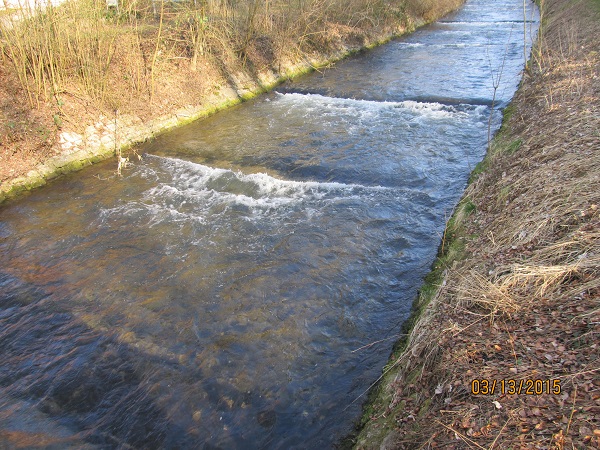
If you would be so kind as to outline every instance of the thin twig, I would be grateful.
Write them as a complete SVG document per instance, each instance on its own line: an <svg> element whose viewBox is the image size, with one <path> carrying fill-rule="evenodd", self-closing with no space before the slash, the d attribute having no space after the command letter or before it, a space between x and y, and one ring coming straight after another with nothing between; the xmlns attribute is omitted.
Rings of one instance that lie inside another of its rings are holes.
<svg viewBox="0 0 600 450"><path fill-rule="evenodd" d="M469 442L476 446L478 448L482 450L488 450L478 444L474 441L468 438L459 432L455 430L451 427L443 423L438 420L435 421L449 430L455 433L455 435L459 437L471 448L472 448Z"/></svg>
<svg viewBox="0 0 600 450"><path fill-rule="evenodd" d="M396 334L384 339L378 340L351 351L351 353L354 353L382 342L384 342L394 338L397 338L402 336L406 336L406 334Z"/></svg>
<svg viewBox="0 0 600 450"><path fill-rule="evenodd" d="M488 450L492 450L498 439L510 421L511 419L509 416L509 418L501 429L496 437L490 446Z"/></svg>
<svg viewBox="0 0 600 450"><path fill-rule="evenodd" d="M574 378L580 375L583 375L595 372L600 371L600 367L598 368L593 369L586 371L584 371L573 374L565 375L556 378Z"/></svg>
<svg viewBox="0 0 600 450"><path fill-rule="evenodd" d="M569 433L570 428L575 411L575 404L577 396L577 385L575 385L575 388L573 398L572 410L570 415L565 434L566 437Z"/></svg>
<svg viewBox="0 0 600 450"><path fill-rule="evenodd" d="M509 342L511 346L512 351L515 361L515 367L517 367L519 363L518 364L518 360L514 345L514 340L505 322L503 321L504 326L509 336Z"/></svg>

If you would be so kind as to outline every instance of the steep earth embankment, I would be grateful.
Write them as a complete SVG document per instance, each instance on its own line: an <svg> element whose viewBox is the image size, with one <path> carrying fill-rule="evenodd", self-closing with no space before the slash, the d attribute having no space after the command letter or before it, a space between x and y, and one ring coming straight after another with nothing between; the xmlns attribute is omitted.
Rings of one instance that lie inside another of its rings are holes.
<svg viewBox="0 0 600 450"><path fill-rule="evenodd" d="M303 10L286 3L241 2L230 8L219 2L165 3L162 10L138 9L146 3L129 3L123 0L116 12L107 11L103 3L88 11L69 2L36 17L32 12L17 20L19 14L0 10L0 193L0 201L39 186L60 175L116 155L115 169L121 169L126 160L121 152L160 133L208 115L261 93L290 78L327 65L361 49L371 47L408 32L459 7L465 0L415 0L339 2L335 0L301 2ZM47 44L58 32L62 37L52 45Z"/></svg>
<svg viewBox="0 0 600 450"><path fill-rule="evenodd" d="M547 0L541 2L543 18L539 38L521 86L510 107L506 110L504 124L482 164L474 171L470 184L447 229L438 259L417 303L414 322L408 337L386 367L384 380L371 400L355 448L534 449L600 448L600 38L600 2L592 0Z"/></svg>

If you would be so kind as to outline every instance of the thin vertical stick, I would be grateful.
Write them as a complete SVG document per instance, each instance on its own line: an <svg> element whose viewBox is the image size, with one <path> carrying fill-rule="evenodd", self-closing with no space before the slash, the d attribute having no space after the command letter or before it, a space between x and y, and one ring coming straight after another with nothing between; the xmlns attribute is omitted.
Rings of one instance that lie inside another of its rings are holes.
<svg viewBox="0 0 600 450"><path fill-rule="evenodd" d="M528 69L527 48L527 44L526 40L527 34L527 19L526 4L526 0L523 0L523 46L524 66L524 70L527 71Z"/></svg>
<svg viewBox="0 0 600 450"><path fill-rule="evenodd" d="M153 56L151 66L151 72L150 101L152 101L154 94L154 90L155 86L154 81L155 69L156 61L159 50L161 36L162 32L164 12L164 5L165 1L161 0L161 5L159 27L157 35L155 50Z"/></svg>

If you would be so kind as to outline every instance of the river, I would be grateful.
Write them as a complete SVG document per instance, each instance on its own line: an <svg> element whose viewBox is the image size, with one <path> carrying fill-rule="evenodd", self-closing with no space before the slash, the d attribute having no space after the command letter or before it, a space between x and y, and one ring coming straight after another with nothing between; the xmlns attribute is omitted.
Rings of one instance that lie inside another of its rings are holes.
<svg viewBox="0 0 600 450"><path fill-rule="evenodd" d="M515 92L523 65L524 15L522 0L469 0L462 9L404 38L354 56L328 69L286 84L271 93L165 135L138 148L143 157L115 178L113 160L72 174L0 208L0 442L41 443L47 448L204 448L250 449L329 448L350 430L361 411L361 395L379 375L436 253L445 223L464 189L469 173L485 154L489 132L500 126L500 112ZM525 40L530 44L538 19L531 3L527 2Z"/></svg>

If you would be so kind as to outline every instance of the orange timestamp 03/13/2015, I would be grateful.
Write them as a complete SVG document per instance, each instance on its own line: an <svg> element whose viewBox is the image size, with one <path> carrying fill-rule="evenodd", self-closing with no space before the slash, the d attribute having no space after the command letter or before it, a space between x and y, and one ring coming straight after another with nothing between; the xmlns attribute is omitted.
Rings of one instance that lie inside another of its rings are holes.
<svg viewBox="0 0 600 450"><path fill-rule="evenodd" d="M494 395L496 394L505 395L561 395L561 379L473 379L471 382L471 395Z"/></svg>

